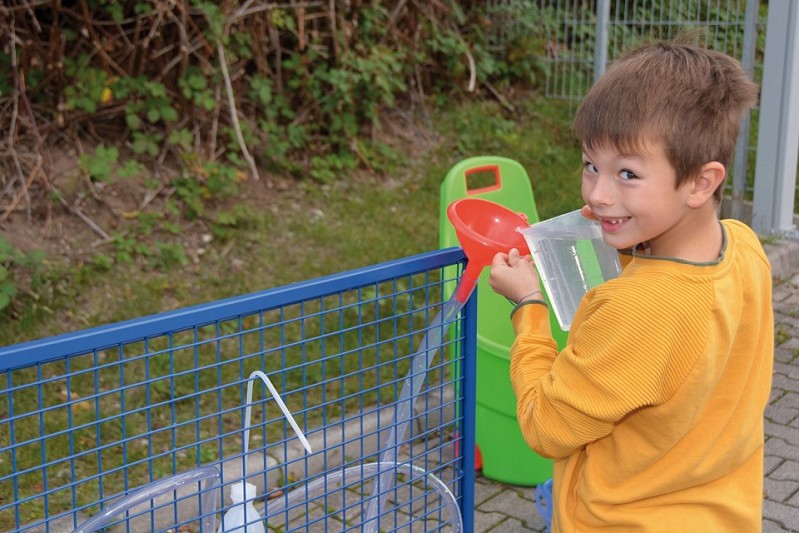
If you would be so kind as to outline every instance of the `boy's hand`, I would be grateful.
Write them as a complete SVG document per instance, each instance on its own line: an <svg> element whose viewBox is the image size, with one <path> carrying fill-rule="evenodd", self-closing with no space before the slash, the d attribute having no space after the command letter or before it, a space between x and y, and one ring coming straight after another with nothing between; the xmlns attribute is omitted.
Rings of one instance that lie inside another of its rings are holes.
<svg viewBox="0 0 799 533"><path fill-rule="evenodd" d="M597 220L597 218L594 214L591 207L587 205L584 205L581 209L581 215L586 218L592 220Z"/></svg>
<svg viewBox="0 0 799 533"><path fill-rule="evenodd" d="M490 270L489 283L494 291L518 304L522 299L538 290L540 286L539 277L529 256L524 257L520 256L519 251L514 248L507 254L499 252L494 256ZM542 299L542 295L535 294L536 299Z"/></svg>

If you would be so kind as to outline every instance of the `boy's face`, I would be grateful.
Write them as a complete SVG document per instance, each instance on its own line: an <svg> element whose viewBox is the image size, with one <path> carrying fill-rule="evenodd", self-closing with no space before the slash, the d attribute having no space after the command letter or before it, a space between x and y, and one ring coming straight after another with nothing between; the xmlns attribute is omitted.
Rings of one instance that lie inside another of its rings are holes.
<svg viewBox="0 0 799 533"><path fill-rule="evenodd" d="M600 221L605 242L618 249L627 249L641 243L649 243L651 255L669 257L681 257L681 244L686 243L685 235L691 231L689 214L691 210L686 204L692 181L688 180L677 189L676 185L676 174L665 153L662 142L645 142L639 152L632 154L621 154L616 148L606 147L583 150L582 197Z"/></svg>

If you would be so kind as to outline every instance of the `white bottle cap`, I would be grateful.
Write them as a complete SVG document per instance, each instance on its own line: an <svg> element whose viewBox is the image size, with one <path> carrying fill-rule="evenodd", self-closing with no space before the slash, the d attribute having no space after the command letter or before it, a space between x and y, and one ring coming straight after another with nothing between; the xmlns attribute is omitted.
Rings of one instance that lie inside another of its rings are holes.
<svg viewBox="0 0 799 533"><path fill-rule="evenodd" d="M242 503L245 499L245 485L246 487L246 499L251 500L255 498L257 489L255 485L250 483L232 484L230 491L230 496L233 503Z"/></svg>

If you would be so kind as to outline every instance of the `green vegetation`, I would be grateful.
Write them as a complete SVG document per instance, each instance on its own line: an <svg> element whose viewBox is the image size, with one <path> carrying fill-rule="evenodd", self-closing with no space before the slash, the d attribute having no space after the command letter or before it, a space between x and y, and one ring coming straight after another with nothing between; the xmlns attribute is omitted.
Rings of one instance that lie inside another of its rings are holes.
<svg viewBox="0 0 799 533"><path fill-rule="evenodd" d="M430 116L431 131L418 121L402 134L414 136L410 143L398 138L386 141L398 155L394 170L389 174L354 171L349 179L326 183L303 181L280 189L276 186L255 198L243 191L231 191L227 203L216 205L197 199L197 210L183 216L202 216L204 230L187 243L180 218L168 212L142 211L130 215L132 224L80 263L48 262L35 280L30 280L30 294L23 294L5 313L7 320L0 333L2 345L236 295L436 249L440 183L450 166L469 156L492 154L515 158L525 167L533 182L540 216L547 218L579 206L579 152L568 131L571 112L568 105L532 94L519 99L513 121L503 107L492 100L474 99ZM175 195L191 195L176 186Z"/></svg>
<svg viewBox="0 0 799 533"><path fill-rule="evenodd" d="M789 326L782 324L778 324L776 333L775 334L775 345L778 346L786 342L791 338Z"/></svg>
<svg viewBox="0 0 799 533"><path fill-rule="evenodd" d="M6 240L11 248L28 248L32 235L46 235L54 216L67 212L93 231L94 243L85 239L63 263L56 253L32 281L25 253L0 255L2 269L0 309L4 319L29 325L28 317L52 311L50 293L59 293L59 280L88 265L95 272L118 272L145 267L160 271L197 264L198 244L191 250L182 236L197 229L234 249L236 233L281 225L259 206L241 201L254 196L268 202L275 175L304 202L306 192L319 188L326 194L361 195L356 175L365 172L380 179L396 175L407 156L386 141L392 127L387 114L396 108L430 113L457 100L485 97L488 85L494 91L521 82L531 89L544 80L536 54L502 58L485 46L485 14L446 0L421 4L397 2L324 3L312 6L267 5L254 7L248 2L215 3L202 0L183 0L162 6L143 0L122 4L100 0L85 0L73 6L39 6L27 0L12 0L6 9L16 15L0 20L0 34L11 36L14 45L0 50L0 114L10 126L0 157L0 224L29 230ZM527 20L525 38L543 42L543 31ZM78 164L65 168L54 161L60 154ZM8 332L6 340L24 338ZM508 40L513 47L520 36Z"/></svg>

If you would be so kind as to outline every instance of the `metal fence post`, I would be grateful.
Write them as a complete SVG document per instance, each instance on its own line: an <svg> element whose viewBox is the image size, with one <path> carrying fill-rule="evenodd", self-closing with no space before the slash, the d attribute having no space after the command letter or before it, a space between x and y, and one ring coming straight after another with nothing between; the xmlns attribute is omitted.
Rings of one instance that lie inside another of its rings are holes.
<svg viewBox="0 0 799 533"><path fill-rule="evenodd" d="M605 72L607 63L608 47L608 30L610 23L610 0L597 0L597 10L596 31L594 57L594 82Z"/></svg>
<svg viewBox="0 0 799 533"><path fill-rule="evenodd" d="M744 212L743 207L747 181L747 171L749 151L750 125L750 115L748 112L741 122L739 135L736 147L732 179L731 217L738 220L744 220ZM741 62L743 67L749 75L753 76L755 57L755 47L757 39L757 33L758 11L760 0L747 0L745 16L743 44Z"/></svg>
<svg viewBox="0 0 799 533"><path fill-rule="evenodd" d="M799 3L788 0L772 0L769 4L763 79L760 113L752 226L755 231L761 234L784 234L796 230L792 222L799 143L799 99L794 98L799 90Z"/></svg>

